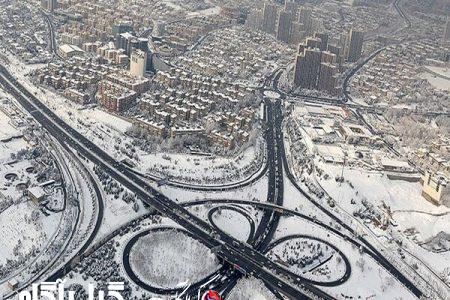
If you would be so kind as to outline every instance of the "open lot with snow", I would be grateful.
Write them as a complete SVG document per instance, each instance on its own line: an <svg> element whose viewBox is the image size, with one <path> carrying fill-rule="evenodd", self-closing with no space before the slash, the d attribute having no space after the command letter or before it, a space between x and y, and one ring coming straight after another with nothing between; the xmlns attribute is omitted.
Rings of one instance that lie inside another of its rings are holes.
<svg viewBox="0 0 450 300"><path fill-rule="evenodd" d="M293 237L293 238L280 243L275 246L269 251L268 256L274 260L281 264L294 273L302 277L321 282L336 281L343 277L346 271L345 265L342 263L343 259L342 255L330 246L321 241L310 239L307 237Z"/></svg>
<svg viewBox="0 0 450 300"><path fill-rule="evenodd" d="M253 277L243 278L239 280L237 284L231 292L228 297L228 299L233 300L272 300L277 298L266 288L263 282Z"/></svg>
<svg viewBox="0 0 450 300"><path fill-rule="evenodd" d="M402 241L402 247L417 257L431 267L445 280L450 280L448 269L450 262L450 251L438 252L433 251L424 243L433 238L449 232L450 224L450 209L443 206L435 206L421 196L421 183L414 183L398 180L390 180L384 173L356 169L344 168L344 182L340 184L334 180L335 176L342 173L342 166L338 166L326 164L318 164L330 177L327 181L322 177L318 178L320 185L336 200L336 204L350 214L368 208L361 204L363 200L373 207L377 213L393 221L384 231L370 222L365 222L367 226L381 241L390 243L395 240ZM446 243L445 239L441 241Z"/></svg>
<svg viewBox="0 0 450 300"><path fill-rule="evenodd" d="M246 216L238 211L233 210L226 208L220 208L211 215L215 225L223 231L237 239L246 242L251 236L251 225L249 221Z"/></svg>
<svg viewBox="0 0 450 300"><path fill-rule="evenodd" d="M49 216L45 216L32 202L25 202L12 206L0 213L0 239L2 242L2 246L0 249L0 282L2 277L9 274L2 274L2 266L7 267L13 262L20 261L17 268L31 258L30 254L35 255L46 245L46 243L58 228L53 225L57 224L60 216L56 214ZM9 264L6 260L10 260Z"/></svg>
<svg viewBox="0 0 450 300"><path fill-rule="evenodd" d="M182 286L188 282L193 283L199 281L219 268L219 266L216 256L211 253L210 250L199 242L182 232L171 230L165 231L153 232L139 239L133 247L130 254L132 267L139 278L148 284L155 287L170 288L174 288L181 285Z"/></svg>
<svg viewBox="0 0 450 300"><path fill-rule="evenodd" d="M276 239L291 235L299 234L312 235L327 241L340 250L348 258L351 269L351 273L349 279L341 285L333 287L321 287L328 293L338 299L344 299L345 296L355 299L371 297L375 299L414 299L414 296L407 289L382 267L375 262L369 255L360 252L358 248L353 246L342 238L328 232L313 223L305 221L295 217L281 218L279 227L275 236ZM342 266L342 261L334 266L338 268L334 270L330 267L331 275L334 272L340 272L339 270Z"/></svg>

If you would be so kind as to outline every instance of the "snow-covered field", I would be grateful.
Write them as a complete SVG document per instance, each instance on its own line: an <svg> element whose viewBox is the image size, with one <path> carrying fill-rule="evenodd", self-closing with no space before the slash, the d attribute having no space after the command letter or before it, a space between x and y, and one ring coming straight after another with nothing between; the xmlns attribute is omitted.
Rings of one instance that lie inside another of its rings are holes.
<svg viewBox="0 0 450 300"><path fill-rule="evenodd" d="M165 282L167 286L184 288L186 284L192 283L197 279L201 280L212 273L220 266L215 256L205 247L183 233L168 229L168 227L179 228L174 222L166 218L150 217L137 223L128 229L125 234L119 234L76 267L74 271L64 278L68 284L78 284L87 289L87 282L105 282L111 279L125 281L125 285L130 289L124 294L126 299L147 299L152 296L159 299L172 299L173 297L157 295L138 287L128 278L122 264L124 249L132 237L148 230L151 231L142 237L134 245L130 254L130 261L135 272L139 267L141 271L151 273L139 278L152 286L159 287ZM265 286L263 282L252 277L242 278L226 299L243 300L269 300L276 299L273 295ZM133 255L140 256L138 260L141 265L137 266L133 265ZM100 270L106 270L108 277ZM159 268L156 272L154 268Z"/></svg>
<svg viewBox="0 0 450 300"><path fill-rule="evenodd" d="M16 136L20 134L20 130L10 124L10 119L5 113L0 110L0 140L8 139L9 138L13 136Z"/></svg>
<svg viewBox="0 0 450 300"><path fill-rule="evenodd" d="M319 166L332 178L327 180L319 178L320 185L335 199L338 206L351 214L362 207L361 200L365 199L381 213L388 213L382 204L385 203L389 208L391 217L394 225L390 225L387 230L382 230L370 223L366 224L381 241L390 243L394 240L403 241L402 247L430 266L438 274L446 280L450 280L448 268L450 264L450 251L437 253L427 250L425 246L419 246L424 242L442 233L449 233L450 223L450 209L443 206L435 206L421 196L421 184L397 180L390 180L384 173L366 171L359 169L344 169L344 178L350 182L353 189L348 182L344 182L340 185L334 179L336 175L341 174L343 167L323 164ZM350 203L353 198L356 204Z"/></svg>
<svg viewBox="0 0 450 300"><path fill-rule="evenodd" d="M409 172L413 169L384 149L380 149L366 145L350 145L344 141L336 139L330 144L311 137L317 137L316 127L309 123L319 122L319 124L333 118L313 117L300 114L302 106L294 108L294 115L296 130L288 130L287 149L290 165L298 180L298 184L317 196L319 203L337 216L358 233L368 238L373 246L386 251L385 256L418 284L427 286L421 288L429 291L433 288L437 294L446 294L450 289L442 281L450 281L450 251L430 251L433 247L443 249L448 243L448 235L450 226L450 208L435 206L422 197L420 183L389 179L386 172L382 171L382 161L391 160L401 165L405 172ZM327 223L326 219L319 216L319 220ZM406 173L412 178L414 174ZM339 163L333 164L333 159ZM341 162L345 162L344 168ZM343 175L342 184L340 179Z"/></svg>
<svg viewBox="0 0 450 300"><path fill-rule="evenodd" d="M358 169L344 168L343 174L344 178L347 182L340 184L333 179L342 173L342 166L320 163L316 163L331 177L327 180L323 179L323 176L318 178L323 188L335 199L337 203L347 211L352 212L359 207L357 204L351 204L351 199L360 199L364 198L377 207L382 205L383 202L387 204L392 212L393 218L401 229L405 229L414 227L419 231L418 236L418 240L425 240L444 230L448 230L450 223L450 209L444 206L435 206L421 196L421 187L420 183L408 182L400 180L390 180L386 175L381 172L375 172Z"/></svg>
<svg viewBox="0 0 450 300"><path fill-rule="evenodd" d="M9 100L2 100L6 103L1 103L2 96L5 96L0 88L0 163L9 161L11 159L10 154L29 147L29 146L24 140L20 138L16 139L10 139L18 136L21 134L21 129L13 125L10 117L1 110L6 109L9 105Z"/></svg>
<svg viewBox="0 0 450 300"><path fill-rule="evenodd" d="M213 7L206 9L200 11L190 12L187 14L189 18L200 17L205 17L217 15L220 13L222 7L216 6L214 7Z"/></svg>
<svg viewBox="0 0 450 300"><path fill-rule="evenodd" d="M297 237L292 239L287 240L277 245L269 251L268 256L273 260L278 262L294 273L305 278L321 282L336 281L345 275L345 266L342 262L343 258L336 250L320 241Z"/></svg>
<svg viewBox="0 0 450 300"><path fill-rule="evenodd" d="M214 254L206 247L199 242L188 236L184 233L172 230L153 232L139 239L133 247L130 254L131 262L133 270L140 279L153 287L172 288L199 281L219 268L218 260Z"/></svg>
<svg viewBox="0 0 450 300"><path fill-rule="evenodd" d="M260 149L255 147L249 147L235 157L200 156L196 155L182 154L152 153L147 154L143 153L140 156L140 161L137 168L142 172L146 172L157 175L161 177L178 178L187 182L208 182L221 181L228 182L245 178L245 170L250 169L254 163L257 167L261 166L263 162L260 157L262 154Z"/></svg>
<svg viewBox="0 0 450 300"><path fill-rule="evenodd" d="M240 213L236 211L225 208L219 208L212 216L215 225L223 231L237 239L245 242L249 239L251 231L250 224L245 215Z"/></svg>
<svg viewBox="0 0 450 300"><path fill-rule="evenodd" d="M295 217L281 218L279 228L275 236L275 240L287 235L300 234L312 235L327 241L339 249L349 260L351 268L350 278L341 285L334 287L320 287L325 291L338 299L342 299L346 296L355 299L365 299L368 297L375 299L402 299L406 300L415 298L407 289L382 267L375 262L371 257L366 254L361 254L358 248L353 246L343 239L322 229L322 228L310 222L307 222ZM339 264L335 264L338 269L334 270L330 268L331 274L335 271L340 273L339 268L343 267Z"/></svg>
<svg viewBox="0 0 450 300"><path fill-rule="evenodd" d="M58 220L58 215L46 217L39 211L38 207L30 202L25 202L25 197L21 202L22 192L18 187L18 183L36 183L36 176L32 176L25 170L32 165L29 160L22 160L12 164L4 164L11 161L11 155L23 149L27 149L31 146L21 138L6 141L0 141L0 240L3 244L0 248L0 266L5 265L9 259L10 261L21 260L34 251L37 251L41 249L57 228L49 225ZM20 130L15 127L11 124L11 120L5 113L0 110L0 139L6 139L20 134Z"/></svg>
<svg viewBox="0 0 450 300"><path fill-rule="evenodd" d="M420 77L427 80L434 88L447 91L450 91L450 80L445 78L439 77L430 73L426 72L421 74ZM450 75L446 75L449 76L450 76Z"/></svg>
<svg viewBox="0 0 450 300"><path fill-rule="evenodd" d="M20 260L20 258L30 254L30 253L40 251L58 228L53 225L58 223L59 215L55 214L48 216L44 216L32 202L25 202L11 207L0 214L0 241L2 241L2 247L0 247L0 266L5 265L8 260Z"/></svg>
<svg viewBox="0 0 450 300"><path fill-rule="evenodd" d="M240 279L234 289L230 293L228 297L229 300L271 300L276 298L266 287L263 282L253 277L245 278Z"/></svg>
<svg viewBox="0 0 450 300"><path fill-rule="evenodd" d="M139 206L139 210L137 213L133 208L133 204L126 203L121 199L116 199L111 195L104 195L103 199L105 204L104 211L104 215L101 228L98 233L94 242L99 240L103 238L121 226L128 223L129 221L138 217L145 213L145 209Z"/></svg>

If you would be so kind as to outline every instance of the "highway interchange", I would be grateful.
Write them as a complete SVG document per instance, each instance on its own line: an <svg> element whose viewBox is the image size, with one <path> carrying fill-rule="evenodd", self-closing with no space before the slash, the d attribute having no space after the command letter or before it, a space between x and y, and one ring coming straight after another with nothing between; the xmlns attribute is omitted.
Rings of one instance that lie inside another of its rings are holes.
<svg viewBox="0 0 450 300"><path fill-rule="evenodd" d="M237 264L248 273L252 273L287 296L294 299L303 299L310 295L317 295L325 299L331 299L331 297L313 285L299 281L298 285L294 284L297 278L292 278L288 272L245 243L238 241L230 236L216 230L209 224L201 220L179 205L154 189L123 165L116 161L86 138L65 123L31 93L15 80L3 66L0 69L1 74L0 81L6 90L15 97L24 108L52 135L61 143L71 147L98 166L102 167L109 175L138 196L142 200L192 233L199 240L210 248L220 247L218 255L231 264ZM270 193L279 195L277 191L272 190ZM277 183L274 177L272 181L273 186Z"/></svg>
<svg viewBox="0 0 450 300"><path fill-rule="evenodd" d="M197 239L210 248L220 249L216 254L230 265L238 265L243 273L250 273L261 279L275 292L279 292L292 299L306 299L315 296L324 299L334 299L317 287L320 283L301 278L264 256L270 245L281 215L280 210L266 209L255 234L256 238L248 244L235 239L195 216L186 209L155 190L127 167L111 158L103 151L64 122L15 80L4 67L0 67L0 81L7 91L16 97L22 106L29 111L40 124L64 146L73 148L81 155L107 171L112 177L137 195L145 202L156 209L162 214L170 218L191 233ZM267 162L269 185L267 203L283 207L283 186L284 174L303 195L323 212L350 233L344 237L353 243L364 246L366 251L418 297L422 295L421 291L363 238L353 239L352 235L357 236L353 230L318 203L299 187L289 170L285 153L282 126L282 103L281 99L274 101L266 98L265 103L266 136L267 144ZM224 284L229 290L243 274L234 271ZM276 87L279 74L275 73L269 81ZM55 273L55 279L68 270L62 269ZM337 233L331 226L323 224L330 232ZM350 276L351 269L348 268L346 278Z"/></svg>
<svg viewBox="0 0 450 300"><path fill-rule="evenodd" d="M279 298L283 295L292 299L309 299L314 298L335 299L322 290L319 286L336 286L346 281L351 275L351 267L344 253L341 253L346 265L345 275L337 281L329 282L318 282L298 276L265 256L268 251L283 240L273 241L281 217L294 216L312 223L358 247L373 258L418 298L424 293L374 247L344 222L319 203L299 186L289 169L284 146L283 129L283 101L289 96L293 96L303 101L329 103L346 106L357 109L368 109L352 102L348 89L349 80L366 64L385 48L381 48L373 53L348 73L344 79L344 99L332 99L299 95L295 94L287 95L278 89L278 82L283 70L278 70L266 78L260 90L261 94L267 90L279 93L280 99L265 99L264 111L266 150L266 161L252 177L237 183L213 186L200 186L168 181L167 185L178 188L202 191L223 191L236 189L248 186L268 175L268 194L266 203L258 203L241 200L202 200L179 204L157 191L148 184L147 180L156 181L161 178L140 174L114 159L101 149L68 125L18 82L5 67L0 66L0 84L67 150L74 149L80 156L103 168L110 176L134 193L144 202L177 223L190 235L208 247L217 250L217 254L224 262L222 268L201 281L191 286L191 293L195 294L197 288L213 279L212 286L228 294L242 276L250 274L264 281L267 287ZM190 212L187 208L212 202L225 205L250 205L264 211L261 223L252 226L252 233L247 242L241 242L222 231L215 225L200 219ZM311 203L343 229L339 230L318 220L283 207L284 195L284 182L286 178ZM51 274L48 280L55 280L64 276L70 271L73 263L85 257L101 225L104 207L98 187L94 184L99 201L100 210L94 230L79 251L62 267ZM178 293L180 290L162 291L142 283L134 277L128 261L130 248L134 244L130 243L124 250L124 266L132 280L148 290L157 292ZM49 15L44 13L50 31L51 51L58 57L53 25ZM409 27L409 21L395 1L395 7ZM133 238L133 242L148 232L143 232ZM232 267L238 265L239 271Z"/></svg>

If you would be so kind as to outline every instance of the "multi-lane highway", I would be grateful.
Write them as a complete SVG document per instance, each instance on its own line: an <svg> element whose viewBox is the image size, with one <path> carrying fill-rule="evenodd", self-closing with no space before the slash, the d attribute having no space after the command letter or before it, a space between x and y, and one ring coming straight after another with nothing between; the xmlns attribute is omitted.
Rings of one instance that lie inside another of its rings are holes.
<svg viewBox="0 0 450 300"><path fill-rule="evenodd" d="M302 189L298 184L294 176L290 171L287 160L286 153L284 146L284 142L281 137L275 141L280 146L283 164L286 176L294 187L301 192L303 196L313 204L321 211L346 230L353 236L358 236L357 232L332 213ZM407 278L375 248L365 239L363 237L359 237L360 242L372 252L376 261L393 275L407 288L415 295L419 298L422 296L422 291L419 290L414 283ZM275 121L277 126L282 126L282 119L281 106L277 105L276 109L280 112L276 115L279 116ZM276 91L279 92L278 85L280 74L273 78L273 86ZM377 55L376 53L371 55Z"/></svg>
<svg viewBox="0 0 450 300"><path fill-rule="evenodd" d="M288 165L287 158L281 131L281 134L276 135L275 144L279 145L283 165L286 176L291 183L303 196L320 210L343 228L353 236L358 236L355 230L349 226L323 206L300 187L297 182L294 176L291 172ZM415 295L419 298L422 296L422 292L416 285L403 275L401 271L396 268L392 263L385 258L383 254L370 244L367 240L362 237L359 237L359 242L371 252L374 259L394 276L407 288ZM282 127L283 119L281 104L277 102L275 105L276 117L273 121L275 127ZM288 96L278 89L278 82L282 71L280 70L271 77L272 83L271 85L274 91L275 91L284 97ZM379 52L376 52L371 55L372 58L376 56ZM364 60L363 65L368 62L371 58ZM340 102L341 105L347 106L350 104ZM315 102L316 98L309 101ZM382 51L383 49L378 50Z"/></svg>
<svg viewBox="0 0 450 300"><path fill-rule="evenodd" d="M129 189L136 193L142 200L173 220L190 232L196 238L209 247L214 248L219 248L219 256L229 263L238 265L247 272L251 273L265 281L272 290L278 290L290 298L301 299L313 295L326 299L332 298L309 282L290 273L268 259L263 255L270 245L281 214L273 210L265 211L261 222L256 230L255 239L251 241L251 245L236 240L207 223L191 214L184 208L152 188L136 174L122 164L114 160L99 148L65 123L15 80L4 67L0 67L0 81L4 86L64 147L71 147L85 157L103 168L115 179ZM349 232L354 233L353 230L306 194L296 183L287 165L282 132L282 112L280 99L274 104L268 99L265 106L267 154L267 160L265 165L254 179L241 182L241 187L254 182L262 177L268 171L269 179L268 202L281 207L283 203L283 191L284 169L290 181L303 193L305 197ZM393 274L417 296L421 297L421 292L394 267L375 249L365 239L360 240L374 254L377 261ZM347 88L350 78L364 65L385 49L379 49L348 73L344 81L344 93L346 100L351 99ZM48 14L43 14L49 26L51 51L57 56L56 41L54 34L53 25ZM282 72L276 72L268 78L272 83L274 90L278 90L278 81ZM227 283L231 288L240 276L236 273ZM240 186L235 185L216 187L220 190L232 189ZM53 275L52 279L64 274L64 270L60 269ZM212 186L197 187L202 190L213 190ZM182 184L171 183L174 187L188 188ZM334 99L315 99L321 101L337 101ZM282 92L278 91L280 95L285 96Z"/></svg>
<svg viewBox="0 0 450 300"><path fill-rule="evenodd" d="M404 12L401 6L400 5L400 1L402 0L395 0L394 3L394 7L402 19L404 19L404 20L406 24L404 28L401 29L410 28L412 24L410 19L409 18Z"/></svg>
<svg viewBox="0 0 450 300"><path fill-rule="evenodd" d="M138 196L143 201L179 224L194 237L210 248L218 249L218 256L231 265L238 265L240 269L262 279L273 292L279 291L291 299L305 299L313 296L324 299L332 299L332 297L318 288L321 284L296 275L270 260L263 254L274 245L272 241L283 211L275 209L265 209L261 222L254 229L253 238L246 242L241 242L233 238L212 224L205 222L189 212L184 205L179 204L160 193L147 184L142 175L117 162L106 153L63 121L13 78L4 67L0 65L0 82L43 127L67 149L72 148L82 156L104 169L109 175ZM359 245L381 265L392 274L417 297L421 297L423 293L364 238L352 238L351 236L358 236L355 231L315 200L298 185L288 166L284 145L283 130L283 116L282 101L287 95L278 89L278 82L283 70L278 70L265 80L261 92L270 84L271 88L282 96L276 102L266 98L265 107L265 135L267 150L265 163L255 175L238 183L215 186L192 186L177 182L168 182L168 185L179 188L207 191L224 191L246 186L255 182L268 173L268 192L266 205L282 208L284 198L284 183L285 177L311 202L321 211L347 231L351 235L344 238L353 244ZM348 87L351 78L366 64L385 49L381 48L373 53L348 73L344 80L344 99L334 99L323 97L314 97L290 94L306 101L330 103L362 109L360 105L352 103ZM236 271L231 274L223 267L219 274L228 278L221 286L228 290L233 287L242 275ZM51 16L44 13L50 34L50 50L59 58ZM73 260L52 275L51 280L67 274L67 268ZM76 258L80 257L92 241L94 234L77 254ZM408 21L396 0L394 4L400 15ZM322 224L325 229L339 235L334 228ZM350 277L350 265L348 264L345 280ZM148 175L146 179L159 180ZM98 223L94 232L98 231ZM333 282L337 285L343 282Z"/></svg>
<svg viewBox="0 0 450 300"><path fill-rule="evenodd" d="M261 279L287 296L294 299L301 299L306 298L310 295L315 295L324 299L333 299L331 297L316 287L292 276L278 265L247 244L239 241L222 232L218 232L209 224L195 216L181 206L154 189L120 163L116 161L85 137L69 126L64 122L12 77L2 65L0 69L0 82L41 125L62 144L68 145L77 151L83 156L104 169L113 178L132 191L143 201L156 209L162 214L170 218L190 232L203 243L211 248L219 248L218 255L231 264L237 264L243 269Z"/></svg>
<svg viewBox="0 0 450 300"><path fill-rule="evenodd" d="M231 264L235 264L265 281L271 287L294 299L301 299L313 294L325 299L332 298L311 284L293 276L268 259L261 253L268 247L276 229L280 215L277 211L272 211L265 214L262 223L267 230L262 227L258 228L255 236L259 237L252 246L238 241L222 232L218 231L212 226L194 216L181 206L150 187L144 181L122 164L113 159L91 142L66 124L15 80L4 67L0 67L0 82L33 116L44 127L63 145L72 147L85 157L103 168L115 179L126 187L134 192L145 202L154 207L163 214L168 216L187 230L208 247L220 249L219 254L223 259ZM282 132L282 105L280 100L273 103L268 100L266 104L265 117L267 121L267 127L266 131L268 144L267 157L269 168L269 183L268 202L282 206L283 200L283 169L291 182L303 193L305 197L349 232L354 233L352 229L315 201L299 187L289 170L285 153ZM378 262L394 275L418 297L422 295L421 291L366 241L361 238L362 243L375 254ZM280 278L279 273L287 277L290 281ZM296 287L294 283L297 279L300 284L300 288Z"/></svg>
<svg viewBox="0 0 450 300"><path fill-rule="evenodd" d="M54 26L52 20L52 16L45 12L46 11L41 10L43 16L46 23L47 23L49 35L49 43L50 52L54 54L53 55L59 59L63 59L59 53L58 54L58 49L55 34Z"/></svg>

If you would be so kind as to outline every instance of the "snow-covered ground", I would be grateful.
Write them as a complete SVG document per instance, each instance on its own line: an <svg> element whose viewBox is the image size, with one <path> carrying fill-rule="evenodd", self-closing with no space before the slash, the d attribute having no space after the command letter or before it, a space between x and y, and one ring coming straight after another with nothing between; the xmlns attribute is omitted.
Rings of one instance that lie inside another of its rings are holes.
<svg viewBox="0 0 450 300"><path fill-rule="evenodd" d="M4 163L10 160L11 158L10 154L18 152L18 151L24 149L26 149L30 146L22 139L14 139L9 142L5 143L4 142L0 143L0 162Z"/></svg>
<svg viewBox="0 0 450 300"><path fill-rule="evenodd" d="M345 266L342 262L343 258L337 251L330 246L322 242L305 237L296 237L280 243L271 249L268 254L271 259L278 262L294 273L305 278L321 282L337 281L344 276L346 270Z"/></svg>
<svg viewBox="0 0 450 300"><path fill-rule="evenodd" d="M450 223L450 209L444 206L436 206L429 202L421 196L421 186L419 182L408 182L400 180L391 180L382 172L367 171L362 169L344 168L340 166L317 162L315 163L331 177L325 181L324 176L318 177L320 183L327 193L333 196L337 203L348 212L352 212L359 208L360 199L364 198L377 207L381 206L383 202L387 204L392 212L393 219L398 226L404 230L408 228L415 227L418 231L417 236L419 240L425 240L444 230L448 230ZM341 185L333 179L343 173L345 181ZM357 200L357 204L352 204L351 199Z"/></svg>
<svg viewBox="0 0 450 300"><path fill-rule="evenodd" d="M53 224L57 224L60 216L59 214L53 214L49 216L44 216L32 202L24 202L20 204L12 206L0 213L0 241L2 241L2 247L0 247L0 266L5 265L8 260L20 260L20 257L24 257L32 252L39 251L46 245L46 243L52 236L57 229Z"/></svg>
<svg viewBox="0 0 450 300"><path fill-rule="evenodd" d="M17 125L13 124L13 119L8 115L4 112L11 108L11 104L9 100L7 100L7 96L0 88L0 163L4 163L11 160L10 154L15 153L22 149L28 148L30 146L21 138L13 138L20 136L22 132L22 128L18 127Z"/></svg>
<svg viewBox="0 0 450 300"><path fill-rule="evenodd" d="M257 171L262 165L263 161L260 156L263 155L262 150L259 146L257 147L249 147L235 157L202 156L185 154L177 154L157 153L141 154L139 163L137 167L141 172L153 174L162 177L173 178L187 182L199 182L197 183L220 181L229 182L238 181L239 179L246 178L247 174L246 170L255 169L252 173Z"/></svg>
<svg viewBox="0 0 450 300"><path fill-rule="evenodd" d="M272 300L277 298L266 288L263 282L253 277L245 278L240 279L234 288L230 293L228 297L229 300Z"/></svg>
<svg viewBox="0 0 450 300"><path fill-rule="evenodd" d="M172 288L185 285L189 282L192 283L199 281L219 268L219 264L216 256L206 247L199 242L193 239L184 233L172 230L164 231L152 232L145 236L140 238L133 247L130 254L131 263L133 270L140 279L153 287Z"/></svg>
<svg viewBox="0 0 450 300"><path fill-rule="evenodd" d="M449 268L450 262L450 251L438 252L429 251L429 247L423 243L443 233L449 233L450 223L450 209L443 206L435 206L422 197L420 184L397 180L389 180L386 175L376 172L370 172L358 169L344 169L344 178L350 182L353 189L347 181L339 185L333 178L342 172L342 167L329 165L320 166L332 177L328 180L320 179L320 183L325 190L336 199L336 204L350 214L362 208L361 199L365 199L382 214L387 212L383 207L383 202L390 208L392 223L386 230L382 230L371 223L365 222L366 226L379 240L395 250L395 246L391 244L393 240L399 241L406 253L410 253L408 263L422 272L423 276L430 276L427 266L436 274L446 281L450 280ZM353 198L355 204L350 203ZM425 266L420 263L425 262Z"/></svg>
<svg viewBox="0 0 450 300"><path fill-rule="evenodd" d="M217 6L198 11L192 12L190 12L187 14L188 18L201 17L205 17L217 15L220 13L221 9L221 7Z"/></svg>
<svg viewBox="0 0 450 300"><path fill-rule="evenodd" d="M427 66L425 68L426 70L436 74L440 76L444 77L450 80L450 69L447 67L428 66Z"/></svg>
<svg viewBox="0 0 450 300"><path fill-rule="evenodd" d="M237 205L222 203L214 203L213 199L211 203L200 205L190 206L189 209L191 213L202 219L206 222L210 223L209 214L212 213L212 223L222 231L227 233L239 240L246 242L252 237L263 215L263 211L255 208L250 205Z"/></svg>
<svg viewBox="0 0 450 300"><path fill-rule="evenodd" d="M435 75L431 73L425 72L427 73L422 73L420 76L420 78L426 79L434 88L447 91L450 91L450 79L446 79ZM446 75L449 76L450 76L450 75Z"/></svg>
<svg viewBox="0 0 450 300"><path fill-rule="evenodd" d="M48 140L42 135L39 140L22 138L23 133L31 134L36 136L43 133L36 130L31 133L28 120L29 116L22 111L9 96L1 92L0 113L0 125L2 136L0 143L0 240L2 244L0 251L0 294L6 294L12 291L5 285L11 278L15 278L21 283L25 283L42 271L53 258L57 257L64 248L59 239L65 232L66 241L73 222L67 222L64 212L60 212L64 205L64 195L62 185L50 183L43 188L46 193L46 204L39 205L31 201L24 190L39 185L44 181L57 178L61 176L67 179L56 166L61 166L55 159L52 146L48 144Z"/></svg>
<svg viewBox="0 0 450 300"><path fill-rule="evenodd" d="M112 193L108 193L105 189L106 187L99 178L98 174L92 172L93 177L99 187L102 197L104 208L102 224L96 237L94 243L103 239L115 230L148 212L143 206L142 202L136 199L134 196L129 190L118 184L118 189L122 188L123 191L116 194ZM124 195L126 199L126 195L129 195L132 200L127 203L124 199ZM92 169L96 166L92 162L88 162L88 167Z"/></svg>
<svg viewBox="0 0 450 300"><path fill-rule="evenodd" d="M49 216L45 216L36 205L28 201L26 197L23 197L23 189L28 185L37 184L36 174L32 174L26 170L32 166L31 161L27 159L23 159L13 162L11 155L16 155L20 150L32 148L23 138L16 138L9 140L9 138L21 135L21 130L12 124L10 117L0 110L0 140L0 163L0 241L2 241L2 247L0 247L0 269L9 265L15 261L20 261L18 267L30 259L29 255L33 252L41 251L57 229L56 225L60 218L60 214L53 214ZM5 109L4 104L0 104L0 108ZM0 274L1 279L5 274ZM7 260L11 261L7 265Z"/></svg>
<svg viewBox="0 0 450 300"><path fill-rule="evenodd" d="M167 186L167 185L159 187L158 188L156 184L152 184L155 188L163 193L170 198L178 202L191 202L196 200L207 199L234 199L251 200L263 202L267 201L267 193L268 187L267 180L267 176L263 176L260 180L252 184L239 189L235 189L226 191L200 191L188 190Z"/></svg>
<svg viewBox="0 0 450 300"><path fill-rule="evenodd" d="M20 134L20 130L17 129L17 128L10 124L11 120L10 119L5 113L0 110L0 140L4 140L14 136L16 136Z"/></svg>
<svg viewBox="0 0 450 300"><path fill-rule="evenodd" d="M264 95L269 98L274 99L278 99L282 96L277 92L273 91L264 91Z"/></svg>
<svg viewBox="0 0 450 300"><path fill-rule="evenodd" d="M331 178L326 180L322 177L318 178L322 187L336 200L336 204L350 214L362 208L362 199L365 199L382 214L387 212L383 206L383 202L389 207L390 215L394 225L390 225L387 230L382 230L371 223L366 223L367 227L383 242L402 241L402 246L429 266L446 281L450 280L448 269L450 262L450 251L442 252L433 252L428 250L425 245L421 246L421 244L443 232L448 234L450 226L450 209L446 207L433 205L421 196L421 183L414 183L398 180L390 180L384 173L367 171L360 169L354 169L344 168L344 175L345 181L341 185L334 180L335 176L342 173L342 166L317 163ZM350 203L353 198L355 204Z"/></svg>
<svg viewBox="0 0 450 300"><path fill-rule="evenodd" d="M441 279L448 280L450 272L449 263L449 252L428 251L434 246L441 246L448 244L449 213L450 209L443 207L437 207L425 200L421 195L420 183L389 179L386 172L382 171L382 161L387 158L401 165L408 178L413 178L412 169L383 149L361 145L350 145L334 136L331 144L311 137L317 137L318 131L314 123L331 126L328 122L334 118L301 114L301 106L293 110L294 130L287 129L286 146L290 168L298 180L298 184L326 209L334 214L368 240L375 248L385 251L384 256L411 280L415 282L424 293L435 293L431 296L444 295L450 290ZM310 207L297 206L303 213L312 215ZM317 219L327 224L327 219L318 214ZM294 190L285 184L285 195ZM290 208L294 208L294 201L284 201ZM337 181L343 174L343 183ZM333 165L333 160L338 162ZM345 162L344 168L341 162ZM422 242L428 242L425 246Z"/></svg>
<svg viewBox="0 0 450 300"><path fill-rule="evenodd" d="M236 211L225 208L219 208L212 216L215 225L223 231L237 239L241 241L245 242L250 238L251 229L250 224L245 215L240 213Z"/></svg>
<svg viewBox="0 0 450 300"><path fill-rule="evenodd" d="M350 278L344 283L335 287L320 287L325 291L338 299L343 299L344 296L351 296L355 299L371 297L375 299L416 299L407 289L382 267L375 262L371 257L366 254L361 254L358 248L353 246L342 238L328 232L313 223L305 221L295 217L281 218L280 224L275 236L275 239L281 238L288 235L299 234L311 235L325 240L333 245L343 252L350 262L351 270ZM342 261L334 266L338 268L335 272L340 272ZM335 271L330 268L332 274Z"/></svg>

